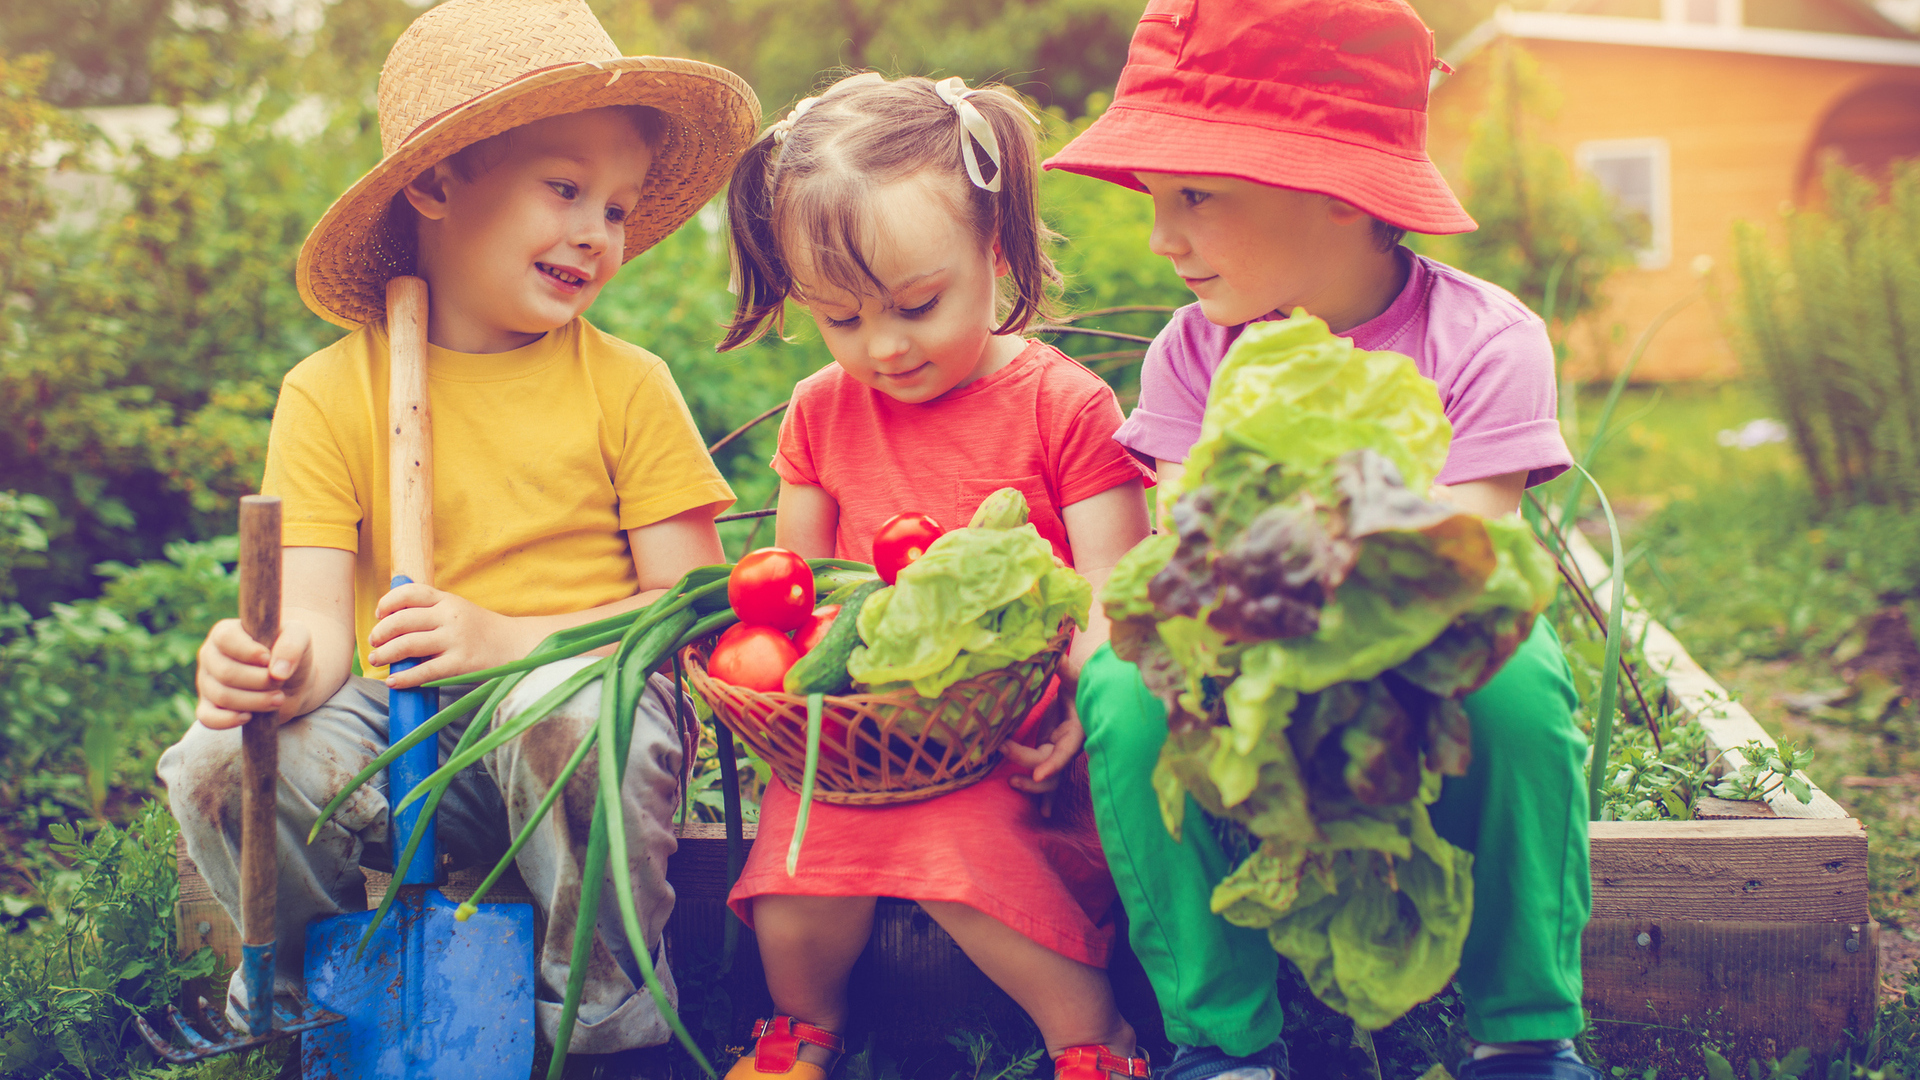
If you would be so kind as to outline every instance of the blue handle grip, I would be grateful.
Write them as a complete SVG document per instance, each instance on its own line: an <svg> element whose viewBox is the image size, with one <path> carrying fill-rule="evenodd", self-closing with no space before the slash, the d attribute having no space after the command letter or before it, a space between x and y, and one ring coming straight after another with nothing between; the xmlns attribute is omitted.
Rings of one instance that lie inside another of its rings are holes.
<svg viewBox="0 0 1920 1080"><path fill-rule="evenodd" d="M389 691L389 741L397 742L422 725L438 711L438 689L417 688ZM438 768L438 738L429 738L400 756L389 766L388 789L390 802L395 804ZM438 879L437 830L429 829L407 871L395 885L434 884ZM424 798L394 815L390 844L396 862L427 804ZM409 669L423 662L416 657L392 663L389 670L395 673ZM398 574L391 581L392 588L411 583L411 578Z"/></svg>

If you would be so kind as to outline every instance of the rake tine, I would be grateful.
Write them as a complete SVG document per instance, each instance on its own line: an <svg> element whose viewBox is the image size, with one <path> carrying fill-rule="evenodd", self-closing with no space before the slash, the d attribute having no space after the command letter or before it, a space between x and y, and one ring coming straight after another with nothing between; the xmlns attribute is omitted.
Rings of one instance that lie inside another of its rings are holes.
<svg viewBox="0 0 1920 1080"><path fill-rule="evenodd" d="M152 1049L165 1060L177 1064L187 1063L196 1059L192 1052L179 1049L172 1041L163 1036L150 1025L143 1016L135 1016L136 1025L143 1038ZM177 1030L180 1025L176 1016L173 1020L173 1025ZM169 1014L175 1012L170 1005Z"/></svg>
<svg viewBox="0 0 1920 1080"><path fill-rule="evenodd" d="M200 1003L202 1018L207 1027L211 1029L215 1036L214 1043L227 1043L246 1036L245 1028L237 1028L227 1020L223 1010L213 1010L203 998Z"/></svg>
<svg viewBox="0 0 1920 1080"><path fill-rule="evenodd" d="M210 1009L204 997L199 1000L200 1021L216 1034L212 1040L201 1034L196 1025L183 1018L177 1007L169 1005L166 1013L175 1039L164 1038L144 1017L136 1015L135 1023L143 1038L160 1057L173 1064L188 1064L222 1054L250 1049L282 1037L340 1022L345 1017L310 1003L296 992L293 1011L276 1002L273 1008L276 1020L272 1031L256 1035L233 1027L218 1013Z"/></svg>

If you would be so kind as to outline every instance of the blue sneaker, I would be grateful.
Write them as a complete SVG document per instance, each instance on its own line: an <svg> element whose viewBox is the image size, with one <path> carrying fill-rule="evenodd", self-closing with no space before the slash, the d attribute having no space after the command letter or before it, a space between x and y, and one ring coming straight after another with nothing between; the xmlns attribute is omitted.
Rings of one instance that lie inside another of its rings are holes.
<svg viewBox="0 0 1920 1080"><path fill-rule="evenodd" d="M1551 1052L1535 1053L1503 1053L1462 1063L1454 1072L1455 1080L1604 1080L1601 1072L1581 1059L1569 1040L1560 1040Z"/></svg>
<svg viewBox="0 0 1920 1080"><path fill-rule="evenodd" d="M1286 1044L1277 1042L1250 1057L1234 1057L1215 1047L1176 1045L1173 1057L1165 1068L1155 1070L1155 1080L1291 1080Z"/></svg>

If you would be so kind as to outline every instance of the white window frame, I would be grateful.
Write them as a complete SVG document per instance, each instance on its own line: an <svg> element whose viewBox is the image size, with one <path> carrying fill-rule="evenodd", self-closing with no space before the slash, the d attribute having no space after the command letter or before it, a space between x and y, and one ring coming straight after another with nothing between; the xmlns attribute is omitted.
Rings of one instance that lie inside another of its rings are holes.
<svg viewBox="0 0 1920 1080"><path fill-rule="evenodd" d="M1652 164L1652 179L1649 246L1634 251L1637 264L1641 269L1656 270L1669 266L1672 258L1672 221L1669 146L1664 138L1638 138L1632 139L1597 140L1580 143L1575 150L1575 164L1590 177L1594 175L1593 164L1602 158L1648 157Z"/></svg>
<svg viewBox="0 0 1920 1080"><path fill-rule="evenodd" d="M1715 22L1710 24L1692 22L1685 18L1689 0L1662 0L1663 18L1668 24L1693 27L1716 26L1725 29L1737 29L1744 25L1744 0L1717 0L1717 17Z"/></svg>

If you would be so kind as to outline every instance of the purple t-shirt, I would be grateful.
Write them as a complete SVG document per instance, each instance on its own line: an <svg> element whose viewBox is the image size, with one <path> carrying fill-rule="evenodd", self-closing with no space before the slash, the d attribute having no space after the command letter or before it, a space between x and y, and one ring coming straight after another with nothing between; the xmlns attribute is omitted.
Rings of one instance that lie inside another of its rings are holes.
<svg viewBox="0 0 1920 1080"><path fill-rule="evenodd" d="M1555 364L1544 322L1504 289L1402 248L1399 255L1412 263L1405 288L1383 313L1346 334L1361 350L1398 352L1413 358L1420 373L1434 382L1453 432L1448 458L1436 482L1447 486L1528 469L1528 486L1544 483L1565 471L1572 461L1556 421ZM1197 303L1179 309L1149 347L1142 371L1139 403L1113 437L1125 447L1151 458L1183 462L1198 436L1212 376L1245 326L1221 327L1208 321Z"/></svg>

